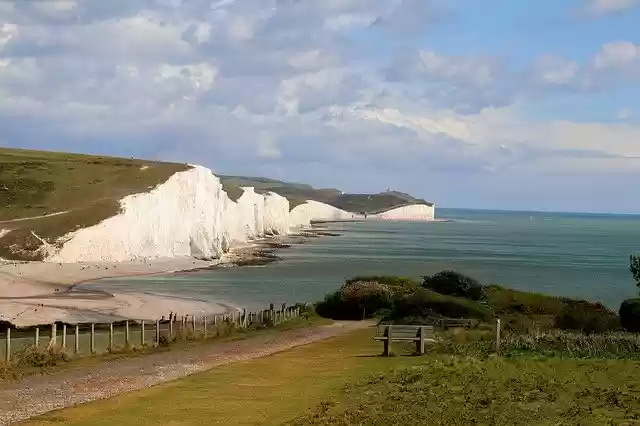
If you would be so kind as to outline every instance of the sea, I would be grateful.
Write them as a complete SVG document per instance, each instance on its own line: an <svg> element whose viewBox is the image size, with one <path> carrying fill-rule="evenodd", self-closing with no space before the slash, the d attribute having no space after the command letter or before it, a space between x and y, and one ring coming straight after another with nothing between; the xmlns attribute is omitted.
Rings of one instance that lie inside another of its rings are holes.
<svg viewBox="0 0 640 426"><path fill-rule="evenodd" d="M623 299L636 296L639 292L629 271L629 255L640 250L640 215L625 215L437 209L438 218L447 221L427 222L399 222L375 221L341 222L322 225L341 235L312 238L307 243L276 251L283 260L263 266L217 268L212 270L147 277L107 279L85 284L81 287L114 292L143 292L222 302L251 309L260 309L272 303L310 302L320 300L329 292L337 290L346 279L358 275L398 275L417 278L446 269L452 269L473 277L485 284L496 284L515 289L599 301L616 310Z"/></svg>

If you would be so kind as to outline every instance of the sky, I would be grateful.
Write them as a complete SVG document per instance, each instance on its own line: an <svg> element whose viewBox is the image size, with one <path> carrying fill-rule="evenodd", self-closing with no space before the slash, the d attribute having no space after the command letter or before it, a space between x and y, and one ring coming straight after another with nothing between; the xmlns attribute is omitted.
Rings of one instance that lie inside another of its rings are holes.
<svg viewBox="0 0 640 426"><path fill-rule="evenodd" d="M356 192L379 192L391 187L435 202L438 207L640 213L640 195L636 185L640 167L640 0L0 0L0 146L81 152L205 164L217 173L271 177Z"/></svg>

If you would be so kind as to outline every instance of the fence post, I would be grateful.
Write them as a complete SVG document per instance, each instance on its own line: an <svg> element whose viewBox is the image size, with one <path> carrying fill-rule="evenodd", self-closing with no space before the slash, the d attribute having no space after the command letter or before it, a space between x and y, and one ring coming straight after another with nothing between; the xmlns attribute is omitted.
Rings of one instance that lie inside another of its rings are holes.
<svg viewBox="0 0 640 426"><path fill-rule="evenodd" d="M11 328L9 324L7 325L6 334L6 349L5 360L7 364L9 364L11 360Z"/></svg>
<svg viewBox="0 0 640 426"><path fill-rule="evenodd" d="M194 337L196 333L196 317L194 314L192 317L192 326Z"/></svg>
<svg viewBox="0 0 640 426"><path fill-rule="evenodd" d="M170 318L169 325L169 339L172 339L173 337L173 318Z"/></svg>
<svg viewBox="0 0 640 426"><path fill-rule="evenodd" d="M95 324L92 323L91 325L90 342L90 348L91 354L94 354L95 352Z"/></svg>
<svg viewBox="0 0 640 426"><path fill-rule="evenodd" d="M54 321L51 326L51 333L50 338L49 347L55 346L57 341L57 325Z"/></svg>
<svg viewBox="0 0 640 426"><path fill-rule="evenodd" d="M145 343L145 323L143 319L140 323L140 331L141 335L140 340L141 347L144 347Z"/></svg>
<svg viewBox="0 0 640 426"><path fill-rule="evenodd" d="M112 352L113 350L113 323L110 323L109 326L109 352Z"/></svg>
<svg viewBox="0 0 640 426"><path fill-rule="evenodd" d="M79 326L80 325L76 324L75 328L75 332L74 351L75 355L78 355L79 351L79 335L80 337L79 330Z"/></svg>
<svg viewBox="0 0 640 426"><path fill-rule="evenodd" d="M496 354L499 354L500 350L501 330L501 320L497 318L496 323L496 333L495 350Z"/></svg>
<svg viewBox="0 0 640 426"><path fill-rule="evenodd" d="M158 320L156 320L156 336L155 340L156 342L156 346L159 346L160 336L160 321ZM171 320L170 321L171 323Z"/></svg>
<svg viewBox="0 0 640 426"><path fill-rule="evenodd" d="M218 315L214 315L214 319L213 322L214 328L217 327L218 319Z"/></svg>
<svg viewBox="0 0 640 426"><path fill-rule="evenodd" d="M39 347L39 327L36 327L35 330L35 342L34 342L36 349Z"/></svg>
<svg viewBox="0 0 640 426"><path fill-rule="evenodd" d="M205 315L203 318L203 333L205 339L207 336L207 318Z"/></svg>
<svg viewBox="0 0 640 426"><path fill-rule="evenodd" d="M392 335L392 327L393 326L389 325L387 327L387 331L386 335L387 339L384 342L384 356L390 356L391 351Z"/></svg>
<svg viewBox="0 0 640 426"><path fill-rule="evenodd" d="M66 349L67 331L67 325L65 324L63 324L62 333L62 348L65 349Z"/></svg>
<svg viewBox="0 0 640 426"><path fill-rule="evenodd" d="M130 341L129 326L129 322L127 319L125 322L125 347L129 347L130 345Z"/></svg>

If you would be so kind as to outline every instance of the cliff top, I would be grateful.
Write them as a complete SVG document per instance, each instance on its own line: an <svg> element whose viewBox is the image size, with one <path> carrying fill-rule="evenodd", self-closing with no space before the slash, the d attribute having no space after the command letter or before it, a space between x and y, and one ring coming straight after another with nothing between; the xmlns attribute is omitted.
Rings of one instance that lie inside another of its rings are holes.
<svg viewBox="0 0 640 426"><path fill-rule="evenodd" d="M10 259L38 259L33 252L43 244L32 232L42 238L51 241L76 229L93 225L117 213L120 199L128 195L146 191L164 182L174 173L188 169L187 165L109 157L16 149L0 148L0 230L5 230L5 235L0 240L0 257Z"/></svg>
<svg viewBox="0 0 640 426"><path fill-rule="evenodd" d="M259 177L250 177L220 175L219 177L225 185L246 186L253 186L257 192L266 192L271 191L288 198L293 205L303 203L307 200L313 200L331 205L346 211L364 214L374 214L409 205L422 204L433 206L433 203L420 199L415 198L408 194L396 191L388 191L376 194L344 194L340 190L331 188L318 189L306 184L293 183Z"/></svg>

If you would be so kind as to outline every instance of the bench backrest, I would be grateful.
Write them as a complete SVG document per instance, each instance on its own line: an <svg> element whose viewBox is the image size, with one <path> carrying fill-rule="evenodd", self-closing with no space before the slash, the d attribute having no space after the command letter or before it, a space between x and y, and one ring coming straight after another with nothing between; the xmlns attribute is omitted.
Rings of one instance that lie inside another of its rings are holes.
<svg viewBox="0 0 640 426"><path fill-rule="evenodd" d="M423 338L428 339L433 339L435 334L433 326L405 325L392 325L392 339L415 338L420 336L420 328L423 327ZM378 335L381 336L388 337L388 331L389 325L379 325L378 328Z"/></svg>

